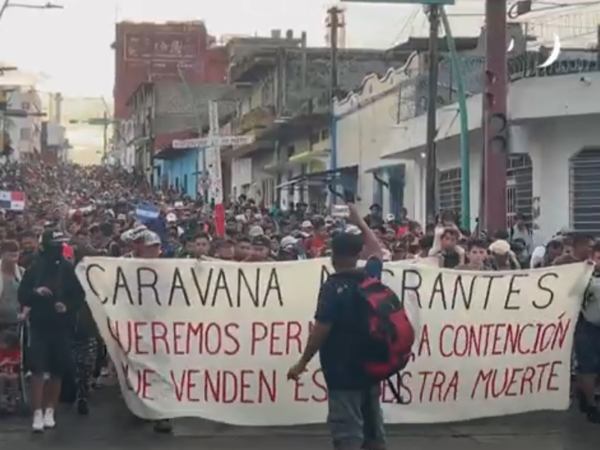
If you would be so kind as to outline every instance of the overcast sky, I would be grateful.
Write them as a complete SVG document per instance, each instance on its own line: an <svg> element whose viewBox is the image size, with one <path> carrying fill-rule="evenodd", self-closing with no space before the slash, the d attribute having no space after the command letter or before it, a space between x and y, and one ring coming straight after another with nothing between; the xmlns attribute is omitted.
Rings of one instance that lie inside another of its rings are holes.
<svg viewBox="0 0 600 450"><path fill-rule="evenodd" d="M311 45L324 45L326 30L324 25L325 11L332 4L322 0L221 0L217 1L177 0L53 0L58 4L64 5L64 10L42 10L9 8L0 22L0 61L13 64L28 70L46 74L49 81L41 85L44 89L60 91L68 95L97 96L103 95L111 99L114 79L114 55L109 46L114 39L114 23L118 20L151 21L186 20L204 20L210 34L218 36L226 34L268 35L271 29L292 29L296 32L307 31ZM421 12L406 24L417 6L396 6L346 4L347 35L347 46L385 48L412 35L425 35L427 30L425 18ZM477 35L483 17L452 17L452 25L455 35ZM461 0L451 13L473 13L482 11L483 0ZM43 4L47 0L10 0L14 3ZM202 3L210 5L203 9Z"/></svg>

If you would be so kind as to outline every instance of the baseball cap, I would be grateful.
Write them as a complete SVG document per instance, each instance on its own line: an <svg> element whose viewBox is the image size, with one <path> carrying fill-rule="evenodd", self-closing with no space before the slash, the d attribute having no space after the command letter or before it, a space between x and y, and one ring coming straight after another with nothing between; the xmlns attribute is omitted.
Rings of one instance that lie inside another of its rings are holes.
<svg viewBox="0 0 600 450"><path fill-rule="evenodd" d="M139 237L142 239L143 245L147 247L155 245L159 245L161 244L161 240L159 236L155 233L149 230L145 230L141 236Z"/></svg>
<svg viewBox="0 0 600 450"><path fill-rule="evenodd" d="M289 235L282 238L279 246L283 248L296 245L298 243L298 239L297 239L294 237Z"/></svg>
<svg viewBox="0 0 600 450"><path fill-rule="evenodd" d="M262 236L264 235L264 231L262 227L258 225L256 225L251 227L248 233L249 237L253 238L254 237Z"/></svg>
<svg viewBox="0 0 600 450"><path fill-rule="evenodd" d="M124 242L132 242L137 240L141 238L143 233L144 232L148 230L146 226L144 225L139 225L137 226L124 232L121 236L121 240Z"/></svg>
<svg viewBox="0 0 600 450"><path fill-rule="evenodd" d="M254 246L258 246L269 247L270 245L270 241L268 237L263 235L259 235L261 236L256 236L251 240L251 244Z"/></svg>
<svg viewBox="0 0 600 450"><path fill-rule="evenodd" d="M503 240L496 240L496 241L492 243L489 247L489 249L490 253L498 255L504 255L510 252L510 245L507 241Z"/></svg>
<svg viewBox="0 0 600 450"><path fill-rule="evenodd" d="M49 230L44 230L40 236L39 243L44 247L59 245L61 245L68 241L67 237L61 231L53 230L47 229Z"/></svg>

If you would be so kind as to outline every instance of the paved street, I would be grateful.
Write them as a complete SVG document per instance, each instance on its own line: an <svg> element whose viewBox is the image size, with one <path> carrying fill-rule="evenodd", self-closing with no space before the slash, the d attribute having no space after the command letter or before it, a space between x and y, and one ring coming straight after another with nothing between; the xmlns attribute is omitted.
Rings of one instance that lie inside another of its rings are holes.
<svg viewBox="0 0 600 450"><path fill-rule="evenodd" d="M329 449L327 434L324 426L268 428L240 428L194 419L177 420L173 436L156 435L149 426L135 423L112 391L102 391L102 395L96 394L94 409L89 417L81 418L71 411L62 411L59 420L59 428L41 435L31 435L28 418L3 419L0 423L0 447L21 450L30 450L54 448L64 450L117 450L143 447L147 450L186 449L209 448L213 450L252 450L257 449L314 450ZM588 424L576 412L530 414L516 417L477 421L443 426L399 426L389 427L391 449L416 449L447 450L494 449L529 450L535 449L552 450L557 449L580 450L597 449L600 427Z"/></svg>

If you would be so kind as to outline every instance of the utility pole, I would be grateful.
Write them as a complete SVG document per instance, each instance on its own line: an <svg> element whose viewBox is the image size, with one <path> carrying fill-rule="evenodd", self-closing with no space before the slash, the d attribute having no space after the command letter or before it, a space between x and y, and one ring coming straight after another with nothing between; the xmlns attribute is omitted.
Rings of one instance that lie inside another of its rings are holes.
<svg viewBox="0 0 600 450"><path fill-rule="evenodd" d="M506 174L509 149L508 135L507 102L508 87L507 78L507 0L486 0L485 11L485 42L486 46L485 83L486 81L483 109L484 154L483 191L483 217L480 217L480 224L491 233L506 228L506 189L507 179Z"/></svg>
<svg viewBox="0 0 600 450"><path fill-rule="evenodd" d="M338 37L340 26L340 16L341 10L335 6L327 10L326 26L329 30L330 58L330 85L331 117L330 142L331 146L330 169L333 170L337 169L337 122L334 115L334 107L337 96L339 92L338 67ZM328 205L335 205L337 201L337 197L330 192L328 195Z"/></svg>
<svg viewBox="0 0 600 450"><path fill-rule="evenodd" d="M112 121L109 121L108 115L109 114L105 111L103 115L103 162L105 165L107 160L108 144L108 129L109 123L112 123Z"/></svg>
<svg viewBox="0 0 600 450"><path fill-rule="evenodd" d="M336 7L332 7L326 12L328 13L327 26L330 31L330 49L331 53L330 58L331 69L330 76L330 82L331 98L335 100L338 93L339 84L338 79L338 38L340 26L340 15L343 11Z"/></svg>
<svg viewBox="0 0 600 450"><path fill-rule="evenodd" d="M425 7L429 14L429 52L428 50L429 62L428 97L427 114L427 134L426 163L426 213L428 222L434 220L437 212L437 171L436 148L437 122L436 124L437 104L438 78L438 34L440 23L440 10L438 5L433 4Z"/></svg>

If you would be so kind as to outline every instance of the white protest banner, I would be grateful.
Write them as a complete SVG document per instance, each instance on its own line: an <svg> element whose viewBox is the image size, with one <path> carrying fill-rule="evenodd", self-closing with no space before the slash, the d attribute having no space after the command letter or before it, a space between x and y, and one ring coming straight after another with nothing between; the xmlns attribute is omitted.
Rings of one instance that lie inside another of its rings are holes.
<svg viewBox="0 0 600 450"><path fill-rule="evenodd" d="M236 425L289 425L325 422L326 390L317 357L298 383L286 380L287 369L296 362L306 344L320 285L331 269L324 260L282 263L242 264L187 260L88 258L77 267L78 276L86 290L89 305L117 369L126 402L134 414L151 419L195 416ZM413 361L395 381L408 405L397 405L385 383L381 392L386 421L393 423L434 423L505 415L537 410L562 410L569 404L570 366L573 333L592 268L585 264L510 272L462 272L399 262L385 265L384 281L404 299L413 301L421 324Z"/></svg>

